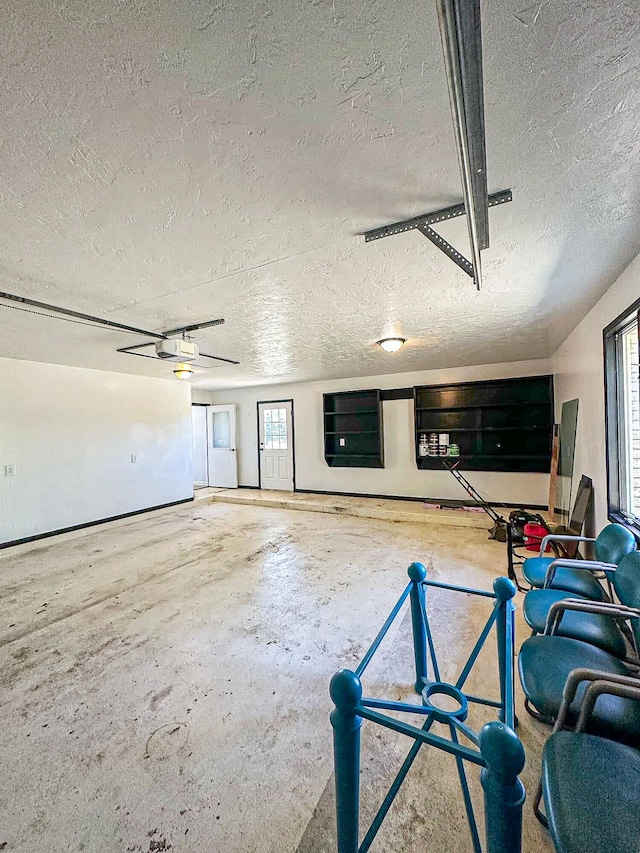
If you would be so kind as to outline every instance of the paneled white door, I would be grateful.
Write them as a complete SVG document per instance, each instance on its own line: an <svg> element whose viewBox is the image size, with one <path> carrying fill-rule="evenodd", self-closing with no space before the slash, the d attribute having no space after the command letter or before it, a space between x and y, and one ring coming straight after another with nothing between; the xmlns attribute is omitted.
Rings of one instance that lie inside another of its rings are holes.
<svg viewBox="0 0 640 853"><path fill-rule="evenodd" d="M293 491L294 486L293 475L294 454L292 425L293 417L291 400L259 403L259 428L260 480L262 489Z"/></svg>
<svg viewBox="0 0 640 853"><path fill-rule="evenodd" d="M209 444L208 451L209 477L209 486L238 488L238 480L236 440L236 404L229 405L215 405L207 407Z"/></svg>

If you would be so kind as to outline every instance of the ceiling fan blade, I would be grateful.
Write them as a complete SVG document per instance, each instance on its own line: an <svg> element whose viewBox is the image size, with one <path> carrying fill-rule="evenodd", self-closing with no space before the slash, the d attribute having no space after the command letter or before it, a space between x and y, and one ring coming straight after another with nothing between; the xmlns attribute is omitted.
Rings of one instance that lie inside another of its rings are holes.
<svg viewBox="0 0 640 853"><path fill-rule="evenodd" d="M230 359L207 354L200 351L199 358L207 358L216 360L224 362L229 364L238 365L240 362Z"/></svg>
<svg viewBox="0 0 640 853"><path fill-rule="evenodd" d="M225 320L223 318L219 318L213 320L195 324L188 325L172 329L164 332L165 336L182 332L187 332L210 328L224 324Z"/></svg>

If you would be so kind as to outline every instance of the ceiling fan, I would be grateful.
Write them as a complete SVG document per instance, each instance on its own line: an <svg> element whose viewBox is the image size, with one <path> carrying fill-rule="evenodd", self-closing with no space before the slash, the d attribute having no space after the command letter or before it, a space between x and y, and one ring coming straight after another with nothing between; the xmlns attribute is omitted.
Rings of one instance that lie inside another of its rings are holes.
<svg viewBox="0 0 640 853"><path fill-rule="evenodd" d="M0 306L45 316L51 315L40 313L44 310L53 313L52 318L87 325L101 326L153 338L143 344L121 347L116 352L137 356L163 360L176 363L174 374L179 378L188 379L194 371L194 367L198 369L209 369L215 365L202 363L203 359L237 365L239 361L200 352L198 345L190 337L188 333L222 325L226 321L221 318L187 325L160 332L151 331L123 324L9 293L0 292L0 300L4 300L8 305L0 301ZM153 347L153 352L140 352Z"/></svg>

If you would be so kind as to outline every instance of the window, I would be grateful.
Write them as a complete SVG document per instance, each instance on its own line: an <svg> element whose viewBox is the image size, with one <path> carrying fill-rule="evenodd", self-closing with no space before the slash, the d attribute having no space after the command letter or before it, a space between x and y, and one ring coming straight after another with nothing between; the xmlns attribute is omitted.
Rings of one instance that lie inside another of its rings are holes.
<svg viewBox="0 0 640 853"><path fill-rule="evenodd" d="M219 412L213 412L213 446L216 448L230 448L230 416L228 411L221 411Z"/></svg>
<svg viewBox="0 0 640 853"><path fill-rule="evenodd" d="M284 408L275 408L264 410L264 445L265 449L277 449L288 450L287 420L287 410Z"/></svg>
<svg viewBox="0 0 640 853"><path fill-rule="evenodd" d="M631 524L640 529L640 389L639 366L639 328L638 319L640 303L636 303L604 331L606 388L608 487L610 516Z"/></svg>

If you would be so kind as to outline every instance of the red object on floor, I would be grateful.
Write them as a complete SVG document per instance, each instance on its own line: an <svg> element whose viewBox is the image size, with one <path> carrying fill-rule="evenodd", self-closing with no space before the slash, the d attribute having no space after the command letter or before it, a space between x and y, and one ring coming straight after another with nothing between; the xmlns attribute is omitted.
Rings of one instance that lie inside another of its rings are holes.
<svg viewBox="0 0 640 853"><path fill-rule="evenodd" d="M524 525L525 547L527 550L539 552L542 540L548 533L547 529L542 524L531 522ZM549 553L553 550L549 543L545 549L545 553Z"/></svg>

